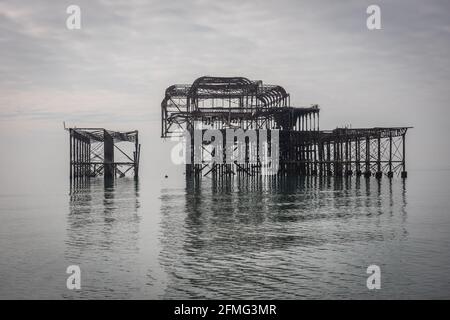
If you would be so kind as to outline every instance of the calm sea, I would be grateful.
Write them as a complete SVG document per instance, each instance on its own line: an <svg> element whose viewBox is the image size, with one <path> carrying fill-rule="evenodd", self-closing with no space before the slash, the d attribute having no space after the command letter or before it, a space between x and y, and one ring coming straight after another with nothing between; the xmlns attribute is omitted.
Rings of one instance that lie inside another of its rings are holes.
<svg viewBox="0 0 450 320"><path fill-rule="evenodd" d="M153 180L142 176L138 182L128 177L110 183L97 179L71 187L66 180L36 184L22 192L3 190L0 194L0 299L50 298L55 299L91 298L160 299L187 298L311 299L322 298L343 299L450 298L450 171L410 171L407 180L384 178L380 181L353 177L349 179L317 178L240 179L191 181L181 174L173 174L167 179ZM73 291L66 289L66 267L77 264L81 269L81 290ZM374 264L381 268L381 290L370 290L366 288L367 267Z"/></svg>

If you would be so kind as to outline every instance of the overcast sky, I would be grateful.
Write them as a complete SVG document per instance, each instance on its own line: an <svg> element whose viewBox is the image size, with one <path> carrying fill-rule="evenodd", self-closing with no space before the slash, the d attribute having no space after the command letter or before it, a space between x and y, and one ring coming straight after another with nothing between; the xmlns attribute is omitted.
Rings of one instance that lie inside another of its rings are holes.
<svg viewBox="0 0 450 320"><path fill-rule="evenodd" d="M291 95L291 103L296 106L321 105L321 127L330 129L349 124L354 127L371 126L415 126L408 136L410 161L419 168L428 160L436 167L449 168L450 62L450 1L399 0L395 1L210 1L148 1L144 0L96 1L6 1L0 0L0 132L3 137L11 137L24 128L32 135L57 132L63 121L78 126L100 125L120 129L125 128L155 131L148 139L147 149L158 142L160 105L166 87L175 83L190 83L201 75L224 76L241 76L283 86ZM366 28L366 7L377 3L381 8L382 29L371 31ZM81 30L66 29L67 8L71 3L81 7ZM4 140L0 147L11 148Z"/></svg>

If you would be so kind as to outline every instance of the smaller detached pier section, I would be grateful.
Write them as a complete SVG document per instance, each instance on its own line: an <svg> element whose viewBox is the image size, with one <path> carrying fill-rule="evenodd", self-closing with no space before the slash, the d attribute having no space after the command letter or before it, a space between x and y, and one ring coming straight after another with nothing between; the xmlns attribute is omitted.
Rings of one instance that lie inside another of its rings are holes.
<svg viewBox="0 0 450 320"><path fill-rule="evenodd" d="M69 128L70 140L70 179L76 179L100 176L103 175L105 179L111 179L117 177L123 177L130 171L134 173L134 177L138 177L139 172L140 146L138 136L138 131L133 131L123 132L107 130L103 128Z"/></svg>

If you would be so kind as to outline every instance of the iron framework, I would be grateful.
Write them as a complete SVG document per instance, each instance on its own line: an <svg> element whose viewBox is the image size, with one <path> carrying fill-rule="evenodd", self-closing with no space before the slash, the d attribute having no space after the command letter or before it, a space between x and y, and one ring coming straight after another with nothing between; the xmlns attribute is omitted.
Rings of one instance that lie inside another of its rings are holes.
<svg viewBox="0 0 450 320"><path fill-rule="evenodd" d="M279 174L325 175L329 176L358 175L382 177L384 172L389 178L398 172L403 177L407 177L405 157L405 137L409 127L361 128L354 129L342 128L331 130L319 130L319 106L303 107L292 107L290 101L290 96L281 86L264 84L261 80L251 80L241 77L214 77L204 76L194 81L192 85L178 84L167 87L161 106L161 138L179 136L185 130L193 136L196 130L214 129L224 131L228 129L279 130ZM220 176L240 174L253 175L261 173L261 164L259 160L254 163L249 161L244 164L234 162L224 163L205 162L200 164L186 164L186 174L203 175L215 174ZM251 159L252 148L247 148L246 159ZM202 153L211 153L206 144L202 148Z"/></svg>
<svg viewBox="0 0 450 320"><path fill-rule="evenodd" d="M140 146L138 136L138 131L120 132L107 130L103 128L69 128L70 142L70 180L75 179L93 177L102 175L106 178L124 177L127 173L133 169L134 173L134 177L138 177L139 170L140 150ZM119 147L119 143L126 143L131 144L133 150L132 154L123 148ZM125 161L115 161L115 150L119 151Z"/></svg>

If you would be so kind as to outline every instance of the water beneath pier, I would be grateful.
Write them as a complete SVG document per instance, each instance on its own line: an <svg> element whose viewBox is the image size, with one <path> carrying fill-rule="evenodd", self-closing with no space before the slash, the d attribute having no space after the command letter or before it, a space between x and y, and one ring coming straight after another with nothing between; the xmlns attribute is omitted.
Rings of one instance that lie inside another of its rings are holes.
<svg viewBox="0 0 450 320"><path fill-rule="evenodd" d="M182 174L155 181L142 176L139 182L126 178L106 185L101 178L70 189L65 179L46 189L45 182L26 192L13 192L2 188L0 195L0 298L188 298L277 298L281 299L314 298L450 298L450 199L448 189L449 171L411 171L405 184L400 178L376 180L353 177L349 179L287 178L274 180L240 179L217 181L205 178L199 183L187 181ZM66 288L67 265L79 265L81 269L81 291L71 291ZM366 268L373 263L381 267L381 290L371 290L366 287Z"/></svg>

